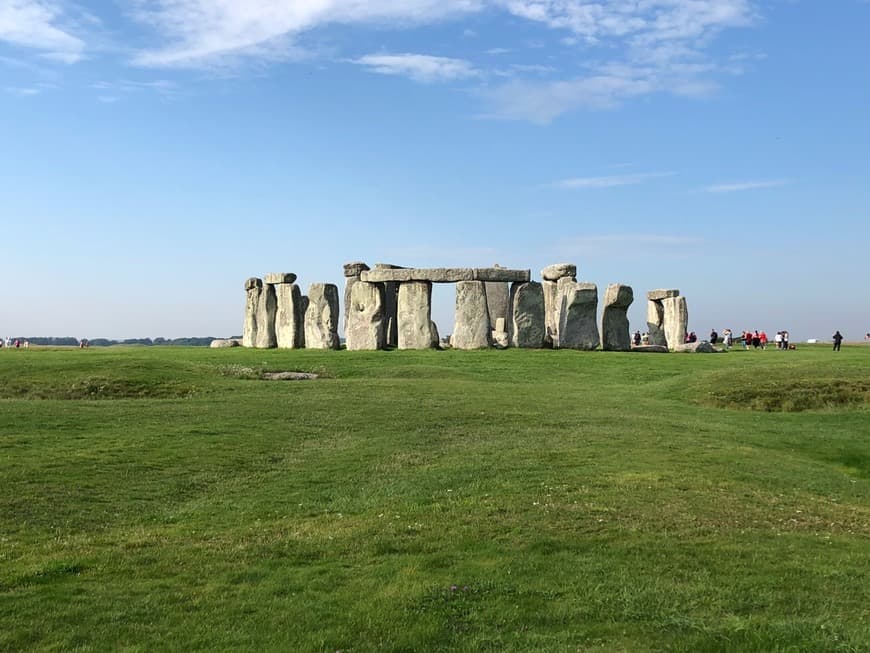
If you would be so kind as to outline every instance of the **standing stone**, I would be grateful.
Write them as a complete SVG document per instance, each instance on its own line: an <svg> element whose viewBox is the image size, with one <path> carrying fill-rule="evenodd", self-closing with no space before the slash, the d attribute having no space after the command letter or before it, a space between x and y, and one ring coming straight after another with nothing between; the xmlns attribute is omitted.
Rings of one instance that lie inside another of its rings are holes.
<svg viewBox="0 0 870 653"><path fill-rule="evenodd" d="M397 316L398 320L398 349L431 349L433 339L431 315L431 301L432 283L427 281L410 281L399 284Z"/></svg>
<svg viewBox="0 0 870 653"><path fill-rule="evenodd" d="M575 282L566 276L559 281L559 293L561 301L560 316L560 323L558 333L558 348L565 348L583 350L593 350L598 347L600 339L596 316L598 299L597 286L592 283Z"/></svg>
<svg viewBox="0 0 870 653"><path fill-rule="evenodd" d="M647 292L647 297L648 301L647 308L647 323L648 339L649 345L656 346L667 346L667 340L665 335L664 322L664 312L663 299L679 297L679 290L675 289L658 289Z"/></svg>
<svg viewBox="0 0 870 653"><path fill-rule="evenodd" d="M275 323L275 332L277 347L287 349L295 349L304 347L304 312L301 291L296 283L278 283L273 286L276 294L277 308Z"/></svg>
<svg viewBox="0 0 870 653"><path fill-rule="evenodd" d="M277 345L276 332L276 323L277 304L275 284L264 283L260 293L257 308L257 334L255 347L260 348L275 348Z"/></svg>
<svg viewBox="0 0 870 653"><path fill-rule="evenodd" d="M492 334L493 346L500 349L504 349L509 347L509 335L507 331L507 326L505 318L497 318Z"/></svg>
<svg viewBox="0 0 870 653"><path fill-rule="evenodd" d="M256 346L257 331L257 311L260 295L262 291L262 280L258 278L250 278L246 280L244 285L246 293L245 315L243 329L242 346L251 348Z"/></svg>
<svg viewBox="0 0 870 653"><path fill-rule="evenodd" d="M385 344L384 305L384 292L381 284L358 281L352 284L350 300L348 306L348 316L345 331L346 346L348 350L373 350L382 349Z"/></svg>
<svg viewBox="0 0 870 653"><path fill-rule="evenodd" d="M647 305L647 320L648 342L650 346L667 346L664 329L664 308L661 300L648 300Z"/></svg>
<svg viewBox="0 0 870 653"><path fill-rule="evenodd" d="M543 289L540 283L532 281L524 283L516 282L511 286L510 301L509 339L511 346L522 348L542 348L544 344L545 332L544 299Z"/></svg>
<svg viewBox="0 0 870 653"><path fill-rule="evenodd" d="M451 341L453 347L457 349L480 349L489 348L491 341L491 329L487 301L488 297L485 282L475 281L461 281L456 284L455 323Z"/></svg>
<svg viewBox="0 0 870 653"><path fill-rule="evenodd" d="M684 344L687 331L688 321L688 315L686 298L681 296L669 297L662 300L662 304L664 309L664 330L668 348L674 350L680 345Z"/></svg>
<svg viewBox="0 0 870 653"><path fill-rule="evenodd" d="M506 319L509 307L509 284L506 282L485 282L486 301L488 317L490 325L495 325L497 320L500 318ZM503 269L499 264L494 264L494 269Z"/></svg>
<svg viewBox="0 0 870 653"><path fill-rule="evenodd" d="M338 323L339 315L339 299L337 286L333 284L314 283L309 287L308 304L304 319L305 347L313 349L339 349Z"/></svg>
<svg viewBox="0 0 870 653"><path fill-rule="evenodd" d="M631 339L627 311L633 300L633 289L629 286L618 284L610 284L605 291L602 317L601 340L602 349L608 351L631 351Z"/></svg>
<svg viewBox="0 0 870 653"><path fill-rule="evenodd" d="M436 349L441 349L441 344L440 337L437 325L434 321L430 321L431 348Z"/></svg>
<svg viewBox="0 0 870 653"><path fill-rule="evenodd" d="M385 293L385 314L386 336L386 346L395 348L398 344L398 293L399 283L394 281L383 282ZM375 263L375 270L385 270L404 269L400 266L383 263Z"/></svg>
<svg viewBox="0 0 870 653"><path fill-rule="evenodd" d="M560 299L557 281L542 281L542 289L544 297L546 339L549 344L558 345L558 337L560 305Z"/></svg>
<svg viewBox="0 0 870 653"><path fill-rule="evenodd" d="M343 265L343 271L346 281L344 296L344 311L345 333L347 333L348 316L350 307L352 286L360 280L361 273L370 269L368 265L363 262L350 262Z"/></svg>

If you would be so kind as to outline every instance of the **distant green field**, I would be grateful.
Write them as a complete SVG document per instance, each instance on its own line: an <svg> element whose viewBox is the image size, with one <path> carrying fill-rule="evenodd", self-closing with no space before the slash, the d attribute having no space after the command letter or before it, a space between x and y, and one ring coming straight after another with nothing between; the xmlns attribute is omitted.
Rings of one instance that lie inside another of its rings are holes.
<svg viewBox="0 0 870 653"><path fill-rule="evenodd" d="M816 347L707 355L669 355L558 351L333 352L186 348L129 348L0 351L0 650L101 651L210 650L351 651L870 651L870 347ZM318 381L260 381L262 371L318 371Z"/></svg>

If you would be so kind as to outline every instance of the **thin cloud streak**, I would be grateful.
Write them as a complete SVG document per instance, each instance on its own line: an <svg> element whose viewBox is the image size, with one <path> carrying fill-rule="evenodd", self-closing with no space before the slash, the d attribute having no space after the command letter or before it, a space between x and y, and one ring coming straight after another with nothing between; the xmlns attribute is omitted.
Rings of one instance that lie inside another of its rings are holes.
<svg viewBox="0 0 870 653"><path fill-rule="evenodd" d="M586 189L607 188L640 184L650 179L660 178L673 176L673 172L655 172L653 173L643 173L628 175L599 176L591 177L570 178L558 181L548 185L549 187L567 189Z"/></svg>
<svg viewBox="0 0 870 653"><path fill-rule="evenodd" d="M370 54L351 61L351 63L363 66L373 72L385 75L395 75L404 76L416 81L425 83L442 82L473 77L479 74L468 61L459 59L411 53L401 54Z"/></svg>
<svg viewBox="0 0 870 653"><path fill-rule="evenodd" d="M737 192L760 189L779 187L791 184L791 180L784 179L776 180L751 181L731 183L725 183L712 185L702 188L703 192L716 194Z"/></svg>

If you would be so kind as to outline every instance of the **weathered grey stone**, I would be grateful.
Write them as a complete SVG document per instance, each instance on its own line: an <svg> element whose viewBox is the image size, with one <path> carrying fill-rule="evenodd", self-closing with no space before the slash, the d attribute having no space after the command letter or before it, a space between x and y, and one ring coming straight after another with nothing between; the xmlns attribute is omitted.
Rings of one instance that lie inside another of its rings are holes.
<svg viewBox="0 0 870 653"><path fill-rule="evenodd" d="M676 289L658 289L656 290L652 290L647 293L647 299L651 301L660 301L667 298L671 298L679 296L680 291Z"/></svg>
<svg viewBox="0 0 870 653"><path fill-rule="evenodd" d="M507 318L509 307L509 286L507 282L484 282L485 286L487 309L490 324L494 325L499 318ZM493 269L502 269L500 265L495 264Z"/></svg>
<svg viewBox="0 0 870 653"><path fill-rule="evenodd" d="M398 301L399 283L395 282L387 282L383 283L385 294L386 345L392 347L398 347Z"/></svg>
<svg viewBox="0 0 870 653"><path fill-rule="evenodd" d="M302 306L302 294L297 284L288 283L266 286L274 288L277 304L275 320L275 334L277 347L287 349L295 349L304 347L304 312Z"/></svg>
<svg viewBox="0 0 870 653"><path fill-rule="evenodd" d="M641 345L639 346L633 346L631 350L632 352L647 353L669 353L670 350L666 346L660 345Z"/></svg>
<svg viewBox="0 0 870 653"><path fill-rule="evenodd" d="M512 270L501 268L399 268L397 269L379 269L361 272L360 276L361 280L369 282L384 282L393 281L397 282L424 281L438 283L451 283L476 280L483 281L528 281L530 274L530 270Z"/></svg>
<svg viewBox="0 0 870 653"><path fill-rule="evenodd" d="M408 269L404 266L401 266L393 264L385 263L375 263L375 269Z"/></svg>
<svg viewBox="0 0 870 653"><path fill-rule="evenodd" d="M674 348L674 352L681 353L720 353L709 341L698 341L693 343L686 343L678 345Z"/></svg>
<svg viewBox="0 0 870 653"><path fill-rule="evenodd" d="M344 264L343 268L344 276L347 277L357 277L364 271L368 271L370 268L366 263L357 261Z"/></svg>
<svg viewBox="0 0 870 653"><path fill-rule="evenodd" d="M664 329L667 346L672 350L685 343L685 337L687 332L688 320L688 314L686 300L684 296L673 297L665 298L662 302L664 310Z"/></svg>
<svg viewBox="0 0 870 653"><path fill-rule="evenodd" d="M457 349L478 349L489 348L491 341L491 328L488 313L486 288L484 282L476 281L464 281L456 283L455 323L451 341L453 347Z"/></svg>
<svg viewBox="0 0 870 653"><path fill-rule="evenodd" d="M492 335L492 344L494 348L500 349L504 349L508 348L510 343L508 331L493 330Z"/></svg>
<svg viewBox="0 0 870 653"><path fill-rule="evenodd" d="M264 284L259 296L257 308L257 323L256 348L273 348L277 346L276 331L276 323L277 303L275 287L273 284Z"/></svg>
<svg viewBox="0 0 870 653"><path fill-rule="evenodd" d="M360 281L359 276L352 276L350 277L346 277L345 284L343 305L344 307L344 323L345 335L347 333L349 313L352 300L351 301L352 288L354 284Z"/></svg>
<svg viewBox="0 0 870 653"><path fill-rule="evenodd" d="M257 346L258 320L258 309L262 292L262 281L257 278L250 278L245 283L246 295L245 316L244 321L242 342L243 346L252 348Z"/></svg>
<svg viewBox="0 0 870 653"><path fill-rule="evenodd" d="M265 275L264 276L264 282L268 284L294 283L298 276L294 273L270 273Z"/></svg>
<svg viewBox="0 0 870 653"><path fill-rule="evenodd" d="M602 349L606 351L629 351L631 347L631 339L627 311L633 300L633 291L630 286L619 284L609 284L605 291L602 314L601 343Z"/></svg>
<svg viewBox="0 0 870 653"><path fill-rule="evenodd" d="M509 339L511 346L522 348L542 348L544 344L545 331L544 298L542 286L537 282L516 282L511 286L510 299Z"/></svg>
<svg viewBox="0 0 870 653"><path fill-rule="evenodd" d="M527 269L523 270L502 268L497 266L492 268L474 268L474 280L489 282L517 282L523 283L531 281L531 271Z"/></svg>
<svg viewBox="0 0 870 653"><path fill-rule="evenodd" d="M496 318L494 330L497 331L507 331L507 323L505 318Z"/></svg>
<svg viewBox="0 0 870 653"><path fill-rule="evenodd" d="M351 288L348 316L345 332L346 346L348 350L371 350L382 349L385 344L384 303L383 287L379 284L356 281Z"/></svg>
<svg viewBox="0 0 870 653"><path fill-rule="evenodd" d="M430 327L431 347L434 349L440 349L441 347L440 337L436 322L430 320Z"/></svg>
<svg viewBox="0 0 870 653"><path fill-rule="evenodd" d="M544 281L558 281L559 279L567 277L573 280L576 280L577 272L577 268L576 264L564 263L550 265L541 270L541 276Z"/></svg>
<svg viewBox="0 0 870 653"><path fill-rule="evenodd" d="M339 301L337 285L332 284L314 283L309 287L308 298L308 304L304 319L305 347L312 349L338 349L340 345L338 333Z"/></svg>
<svg viewBox="0 0 870 653"><path fill-rule="evenodd" d="M664 309L661 300L648 300L647 305L647 320L648 344L655 346L663 346L667 349L667 343L664 331Z"/></svg>
<svg viewBox="0 0 870 653"><path fill-rule="evenodd" d="M213 339L210 344L210 348L230 348L239 346L238 340L234 339Z"/></svg>
<svg viewBox="0 0 870 653"><path fill-rule="evenodd" d="M558 285L556 281L542 281L542 289L544 297L545 317L545 340L552 344L557 337L559 326L559 317L561 306L561 299L559 295Z"/></svg>
<svg viewBox="0 0 870 653"><path fill-rule="evenodd" d="M398 295L398 349L427 349L432 347L433 336L431 326L431 298L432 284L427 281L411 281L400 284Z"/></svg>
<svg viewBox="0 0 870 653"><path fill-rule="evenodd" d="M597 285L590 283L585 283L573 281L568 278L562 278L558 283L561 302L560 315L560 322L558 334L558 347L568 349L593 350L597 348L600 342L599 331L596 318L598 299Z"/></svg>

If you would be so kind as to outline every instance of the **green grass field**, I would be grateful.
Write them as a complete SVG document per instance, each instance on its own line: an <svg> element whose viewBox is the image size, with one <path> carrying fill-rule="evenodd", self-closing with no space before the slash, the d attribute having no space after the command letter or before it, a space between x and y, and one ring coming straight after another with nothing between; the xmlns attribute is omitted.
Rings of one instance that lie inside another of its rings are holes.
<svg viewBox="0 0 870 653"><path fill-rule="evenodd" d="M557 651L870 651L870 347L853 346L835 354L825 347L715 355L652 355L559 351L332 352L136 348L0 351L0 650ZM319 371L318 381L284 382L258 380L261 371Z"/></svg>

